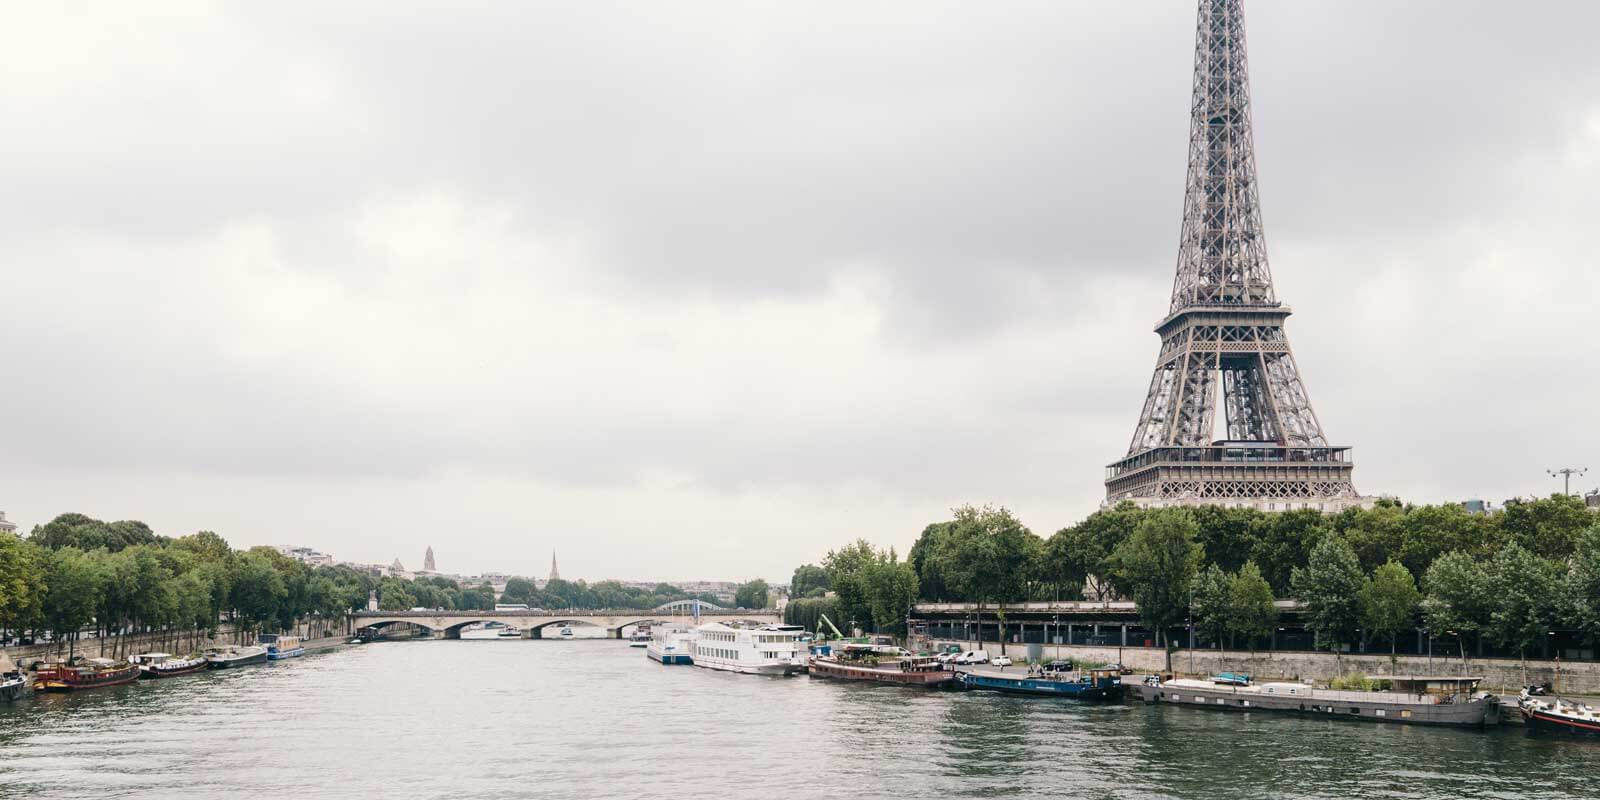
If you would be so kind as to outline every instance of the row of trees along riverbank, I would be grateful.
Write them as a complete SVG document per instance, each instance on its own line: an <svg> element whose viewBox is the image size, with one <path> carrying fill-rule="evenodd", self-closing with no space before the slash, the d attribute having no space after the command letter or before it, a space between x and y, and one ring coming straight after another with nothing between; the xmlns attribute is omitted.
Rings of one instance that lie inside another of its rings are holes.
<svg viewBox="0 0 1600 800"><path fill-rule="evenodd" d="M900 631L915 600L989 603L1116 596L1137 602L1141 623L1162 638L1174 627L1193 621L1203 641L1250 643L1270 633L1277 620L1272 598L1296 598L1319 647L1336 649L1356 641L1358 630L1389 640L1418 626L1455 638L1464 656L1467 640L1481 637L1522 656L1552 629L1576 633L1592 645L1600 638L1600 516L1575 497L1559 495L1516 503L1490 514L1470 514L1456 505L1407 505L1386 498L1371 509L1350 509L1333 514L1302 510L1273 513L1213 506L1144 510L1125 502L1044 538L1033 533L1005 508L955 508L952 519L927 525L903 561L863 540L828 554L821 565L804 564L794 572L789 621L812 625L820 613L887 631Z"/></svg>
<svg viewBox="0 0 1600 800"><path fill-rule="evenodd" d="M49 635L69 653L87 629L102 638L111 633L165 633L165 647L180 651L212 636L221 621L233 622L243 640L259 632L291 631L307 621L333 621L366 607L370 593L377 592L382 610L401 610L418 607L452 610L493 609L497 599L490 585L465 586L437 575L408 580L341 566L309 567L266 546L239 550L210 530L173 538L159 535L140 521L106 522L70 512L36 528L25 538L9 533L0 534L0 641ZM693 596L665 583L646 590L614 582L552 581L541 589L521 578L510 580L501 601L557 608L615 608L648 609ZM766 586L741 586L746 598L766 604ZM117 636L114 655L125 654L127 637Z"/></svg>

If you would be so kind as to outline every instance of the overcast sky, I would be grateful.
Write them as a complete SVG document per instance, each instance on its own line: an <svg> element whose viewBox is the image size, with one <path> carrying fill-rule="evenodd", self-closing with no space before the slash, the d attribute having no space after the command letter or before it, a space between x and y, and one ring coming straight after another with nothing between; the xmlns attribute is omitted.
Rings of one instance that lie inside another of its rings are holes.
<svg viewBox="0 0 1600 800"><path fill-rule="evenodd" d="M962 502L1006 504L1042 535L1083 518L1102 500L1103 466L1124 454L1142 403L1171 286L1181 211L1194 22L1193 0L1128 3L370 3L4 3L0 62L0 508L26 529L65 511L143 520L169 536L214 528L236 545L306 543L348 560L419 563L431 544L442 570L545 573L554 547L567 577L786 579L794 566L858 536L900 549ZM1329 438L1354 447L1358 489L1427 502L1552 492L1551 466L1595 466L1581 488L1600 483L1597 255L1600 251L1600 5L1585 2L1255 1L1247 4L1259 165L1271 263L1300 365Z"/></svg>

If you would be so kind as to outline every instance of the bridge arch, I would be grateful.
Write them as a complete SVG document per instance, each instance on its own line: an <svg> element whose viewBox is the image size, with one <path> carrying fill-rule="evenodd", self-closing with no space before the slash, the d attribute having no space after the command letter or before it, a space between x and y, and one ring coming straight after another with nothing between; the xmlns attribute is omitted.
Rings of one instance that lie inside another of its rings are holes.
<svg viewBox="0 0 1600 800"><path fill-rule="evenodd" d="M693 611L696 601L692 599L687 599L668 602L657 607L652 611L671 611L676 610ZM725 609L716 605L702 601L700 601L699 606L702 611L724 611Z"/></svg>

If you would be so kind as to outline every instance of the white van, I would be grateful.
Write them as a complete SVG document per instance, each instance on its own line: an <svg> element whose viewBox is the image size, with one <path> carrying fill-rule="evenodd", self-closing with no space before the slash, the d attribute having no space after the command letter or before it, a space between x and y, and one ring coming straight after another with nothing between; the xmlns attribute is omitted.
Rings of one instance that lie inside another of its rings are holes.
<svg viewBox="0 0 1600 800"><path fill-rule="evenodd" d="M978 650L976 651L969 651L960 656L955 660L957 664L966 665L970 665L985 664L989 663L989 656L987 651Z"/></svg>

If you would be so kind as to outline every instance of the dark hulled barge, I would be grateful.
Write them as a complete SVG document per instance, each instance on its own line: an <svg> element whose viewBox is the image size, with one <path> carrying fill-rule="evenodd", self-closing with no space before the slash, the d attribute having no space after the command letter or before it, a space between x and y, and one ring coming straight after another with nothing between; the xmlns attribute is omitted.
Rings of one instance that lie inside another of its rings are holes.
<svg viewBox="0 0 1600 800"><path fill-rule="evenodd" d="M62 692L105 687L128 683L138 679L140 672L139 666L127 662L104 658L84 659L80 657L66 663L51 664L36 672L36 688L45 691Z"/></svg>
<svg viewBox="0 0 1600 800"><path fill-rule="evenodd" d="M18 667L7 654L0 650L0 702L15 701L31 693L33 686L33 680L29 673Z"/></svg>
<svg viewBox="0 0 1600 800"><path fill-rule="evenodd" d="M130 661L138 667L141 678L157 679L198 672L207 669L207 662L203 657L179 658L167 653L156 652L140 654L131 657Z"/></svg>
<svg viewBox="0 0 1600 800"><path fill-rule="evenodd" d="M1519 697L1519 712L1524 723L1531 731L1553 734L1592 737L1600 737L1600 711L1586 704L1547 694L1539 687L1529 687L1523 689Z"/></svg>
<svg viewBox="0 0 1600 800"><path fill-rule="evenodd" d="M814 656L810 660L810 674L834 679L867 681L915 686L936 687L950 684L956 676L933 656L915 656L897 648L887 649L881 646L850 644L831 654Z"/></svg>
<svg viewBox="0 0 1600 800"><path fill-rule="evenodd" d="M1388 684L1390 691L1365 691L1322 689L1299 683L1227 683L1190 679L1158 681L1153 677L1133 689L1146 703L1230 711L1281 713L1391 723L1471 727L1493 726L1499 724L1499 699L1491 693L1474 692L1482 677L1396 676L1374 676L1375 681Z"/></svg>
<svg viewBox="0 0 1600 800"><path fill-rule="evenodd" d="M261 646L226 646L208 650L203 657L210 669L224 669L266 663L268 659L268 653L266 648Z"/></svg>
<svg viewBox="0 0 1600 800"><path fill-rule="evenodd" d="M1089 701L1106 701L1119 700L1124 692L1119 670L1110 666L1076 671L1070 662L1052 662L1037 671L1026 670L1010 674L1002 670L986 669L957 672L957 680L964 689L986 689L1008 693L1058 697Z"/></svg>

